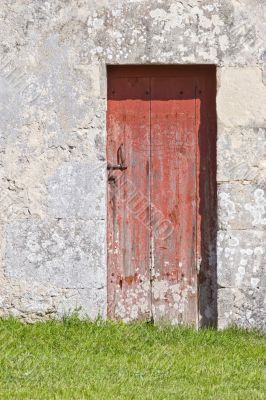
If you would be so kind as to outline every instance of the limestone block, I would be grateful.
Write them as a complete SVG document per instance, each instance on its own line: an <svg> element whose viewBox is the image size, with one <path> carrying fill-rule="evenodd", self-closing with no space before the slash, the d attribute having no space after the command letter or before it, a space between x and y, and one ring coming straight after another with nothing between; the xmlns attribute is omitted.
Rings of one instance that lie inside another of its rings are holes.
<svg viewBox="0 0 266 400"><path fill-rule="evenodd" d="M266 172L266 129L260 128L240 128L236 127L232 128L224 128L220 127L218 135L217 152L217 181L230 181L235 180L240 181L250 181L265 182Z"/></svg>
<svg viewBox="0 0 266 400"><path fill-rule="evenodd" d="M101 219L105 219L106 215L106 171L106 164L99 161L83 163L76 162L65 163L59 167L53 176L48 180L48 211L49 215L58 218L74 218L91 219L96 218Z"/></svg>
<svg viewBox="0 0 266 400"><path fill-rule="evenodd" d="M64 295L58 296L55 300L55 305L56 313L59 318L76 313L82 318L89 318L94 319L98 317L106 318L106 287L101 288L79 289L69 293L68 294L69 290L65 291Z"/></svg>
<svg viewBox="0 0 266 400"><path fill-rule="evenodd" d="M251 184L244 184L237 182L233 183L224 183L218 185L218 224L221 229L266 229L266 192L264 187Z"/></svg>
<svg viewBox="0 0 266 400"><path fill-rule="evenodd" d="M12 221L6 228L6 244L4 261L5 263L5 274L14 284L21 280L28 282L36 282L44 286L48 284L53 287L62 288L93 288L102 289L105 285L106 278L105 275L105 221L94 221L52 220L48 221L30 220Z"/></svg>
<svg viewBox="0 0 266 400"><path fill-rule="evenodd" d="M106 100L100 99L87 98L82 101L83 112L81 113L78 107L74 112L78 117L71 126L70 121L67 127L68 115L64 115L63 119L61 115L55 108L51 108L49 112L50 117L47 121L47 133L45 137L46 143L49 148L66 148L75 154L92 157L95 150L99 150L99 136L101 136L102 147L100 150L105 153L105 144L104 140L106 131L105 127L106 123Z"/></svg>
<svg viewBox="0 0 266 400"><path fill-rule="evenodd" d="M251 329L253 328L260 329L266 332L266 299L265 290L262 288L249 289L223 288L218 290L218 328L222 329L233 325L237 325L241 327Z"/></svg>
<svg viewBox="0 0 266 400"><path fill-rule="evenodd" d="M14 284L13 280L1 290L0 303L0 316L10 315L14 317L21 318L27 322L32 322L40 320L45 320L73 315L73 313L77 314L82 318L96 318L100 316L104 318L106 315L106 287L92 287L88 289L62 289L50 286L49 284L43 285L43 283L36 281L32 282L21 280Z"/></svg>
<svg viewBox="0 0 266 400"><path fill-rule="evenodd" d="M231 230L229 231L219 231L217 241L217 277L218 287L247 288L254 290L257 288L265 288L266 280L266 250L265 246L266 240L266 231L245 230Z"/></svg>
<svg viewBox="0 0 266 400"><path fill-rule="evenodd" d="M36 281L25 281L21 279L18 281L8 279L5 281L1 280L2 287L0 301L0 316L10 315L25 319L26 321L30 322L41 319L48 319L56 316L56 311L54 307L54 298L60 294L62 296L61 290L58 288L54 288L48 284L43 284Z"/></svg>
<svg viewBox="0 0 266 400"><path fill-rule="evenodd" d="M230 288L221 288L223 289L218 289L218 294L217 298L218 302L218 328L223 329L232 324L233 319L232 316L234 300L234 294L232 289Z"/></svg>
<svg viewBox="0 0 266 400"><path fill-rule="evenodd" d="M217 98L217 113L219 121L226 126L231 127L245 126L248 127L263 127L266 123L266 87L263 82L262 77L262 70L257 67L245 67L241 68L231 67L225 67L220 70L219 87Z"/></svg>

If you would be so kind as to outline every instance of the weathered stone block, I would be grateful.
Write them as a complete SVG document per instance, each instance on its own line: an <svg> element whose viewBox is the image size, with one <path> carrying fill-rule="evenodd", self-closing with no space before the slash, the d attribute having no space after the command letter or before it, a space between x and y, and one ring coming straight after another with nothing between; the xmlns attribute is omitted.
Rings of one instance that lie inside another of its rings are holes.
<svg viewBox="0 0 266 400"><path fill-rule="evenodd" d="M261 69L257 67L246 67L242 68L230 67L225 67L220 70L220 77L219 88L217 98L217 112L219 121L226 126L233 127L243 126L250 127L264 127L266 123L266 87L263 82Z"/></svg>
<svg viewBox="0 0 266 400"><path fill-rule="evenodd" d="M262 288L239 289L233 288L223 288L218 290L218 327L222 329L233 325L237 325L244 328L257 328L266 331L266 299L265 290Z"/></svg>
<svg viewBox="0 0 266 400"><path fill-rule="evenodd" d="M266 229L266 193L264 188L256 185L248 184L243 184L234 182L236 183L229 183L219 184L218 189L218 222L220 229Z"/></svg>
<svg viewBox="0 0 266 400"><path fill-rule="evenodd" d="M217 179L218 182L225 181L250 181L265 182L266 170L266 129L260 128L224 128L220 127L219 131L217 147L217 166L218 164Z"/></svg>
<svg viewBox="0 0 266 400"><path fill-rule="evenodd" d="M54 108L49 111L53 118L47 119L47 128L46 145L50 148L66 149L77 157L92 158L101 150L101 156L105 156L105 137L106 131L105 127L106 123L106 99L96 99L88 97L82 101L83 113L78 108L74 113L79 115L73 124L69 122L66 115L63 120L67 119L65 124L60 115ZM101 141L102 146L99 150L99 137Z"/></svg>
<svg viewBox="0 0 266 400"><path fill-rule="evenodd" d="M54 306L57 316L61 317L75 313L77 313L82 318L90 318L94 319L100 316L102 318L106 317L106 300L106 287L99 288L95 288L85 289L80 289L70 292L66 291L63 295L59 296L55 299Z"/></svg>
<svg viewBox="0 0 266 400"><path fill-rule="evenodd" d="M238 230L227 231L219 231L217 241L217 256L218 260L217 271L217 275L218 287L244 288L249 288L254 291L257 288L265 288L266 280L266 251L265 247L266 239L266 232L262 231L248 230L250 231Z"/></svg>
<svg viewBox="0 0 266 400"><path fill-rule="evenodd" d="M59 167L54 175L48 180L48 214L57 218L70 218L93 219L91 218L104 219L106 216L106 172L106 163L94 161L93 162L81 163L79 162L65 163Z"/></svg>
<svg viewBox="0 0 266 400"><path fill-rule="evenodd" d="M13 221L6 227L5 272L6 276L14 283L23 280L27 282L37 282L43 285L49 284L51 286L62 288L85 288L100 289L104 288L106 284L105 237L105 221L93 221L53 220L47 221L29 220Z"/></svg>
<svg viewBox="0 0 266 400"><path fill-rule="evenodd" d="M96 318L100 316L104 318L106 315L106 287L83 289L62 289L50 286L47 282L46 286L42 282L32 281L32 282L20 280L15 283L12 279L12 291L9 291L7 285L1 290L0 303L0 316L10 315L11 316L22 318L27 322L33 322L39 320L47 320L53 318L60 318L71 315L74 313L83 318Z"/></svg>

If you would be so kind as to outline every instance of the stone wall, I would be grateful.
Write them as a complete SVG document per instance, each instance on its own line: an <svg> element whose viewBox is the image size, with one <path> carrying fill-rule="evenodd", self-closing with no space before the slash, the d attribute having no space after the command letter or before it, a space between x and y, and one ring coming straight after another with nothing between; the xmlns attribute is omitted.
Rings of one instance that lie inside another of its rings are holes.
<svg viewBox="0 0 266 400"><path fill-rule="evenodd" d="M29 320L46 319L79 310L80 315L93 317L106 315L106 161L105 156L106 64L217 64L218 168L219 223L218 242L218 326L224 327L233 322L243 326L265 328L266 312L266 255L266 206L265 189L266 167L265 149L266 145L266 86L265 16L266 4L264 0L189 0L185 1L167 0L2 0L0 15L0 197L1 262L0 267L0 315L13 315Z"/></svg>

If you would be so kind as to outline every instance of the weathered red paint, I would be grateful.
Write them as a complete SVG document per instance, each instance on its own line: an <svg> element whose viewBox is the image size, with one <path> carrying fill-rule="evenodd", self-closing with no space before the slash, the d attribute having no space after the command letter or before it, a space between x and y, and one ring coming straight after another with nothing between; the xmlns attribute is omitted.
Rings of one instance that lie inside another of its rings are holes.
<svg viewBox="0 0 266 400"><path fill-rule="evenodd" d="M197 314L197 281L196 256L197 189L196 178L197 153L195 95L195 83L190 77L166 76L151 77L151 193L152 209L161 209L165 218L171 222L174 230L166 237L156 230L156 224L152 224L151 230L152 234L153 260L152 259L153 279L152 303L154 320L169 320L177 322L194 322ZM162 280L168 283L162 285Z"/></svg>
<svg viewBox="0 0 266 400"><path fill-rule="evenodd" d="M214 69L201 67L185 67L134 66L130 67L110 67L108 71L107 156L109 164L108 207L108 313L110 317L128 320L144 318L175 323L197 324L198 316L198 269L202 254L202 230L200 197L202 193L200 174L205 180L208 189L210 163L205 161L210 159L211 146L204 145L208 122L215 128L215 109L211 113L202 113L204 102L210 96L214 99L213 84ZM112 165L118 167L122 163L126 168L112 169ZM205 173L201 169L201 156L205 157L202 163Z"/></svg>
<svg viewBox="0 0 266 400"><path fill-rule="evenodd" d="M108 119L107 158L109 163L114 164L120 163L117 157L118 148L123 145L124 151L124 160L127 170L109 170L108 199L108 311L110 316L127 320L145 318L151 318L151 305L149 263L149 231L145 224L140 223L138 215L139 207L137 195L138 190L144 197L149 198L149 175L147 171L149 159L150 115L149 78L145 77L110 76L108 84ZM143 220L149 221L149 202L141 209ZM141 138L141 150L139 146L139 138ZM138 208L133 212L133 208Z"/></svg>

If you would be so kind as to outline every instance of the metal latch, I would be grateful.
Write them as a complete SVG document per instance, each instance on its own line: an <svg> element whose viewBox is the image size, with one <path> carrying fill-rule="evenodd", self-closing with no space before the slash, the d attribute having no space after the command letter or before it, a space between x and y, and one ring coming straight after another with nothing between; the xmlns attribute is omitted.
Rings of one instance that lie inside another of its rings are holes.
<svg viewBox="0 0 266 400"><path fill-rule="evenodd" d="M108 162L107 165L107 170L122 170L120 171L127 169L127 166L124 164L112 164Z"/></svg>
<svg viewBox="0 0 266 400"><path fill-rule="evenodd" d="M111 171L114 170L120 170L122 171L128 168L127 167L125 164L125 161L124 146L125 145L121 144L118 149L117 152L117 164L113 164L109 162L107 164L107 170Z"/></svg>

